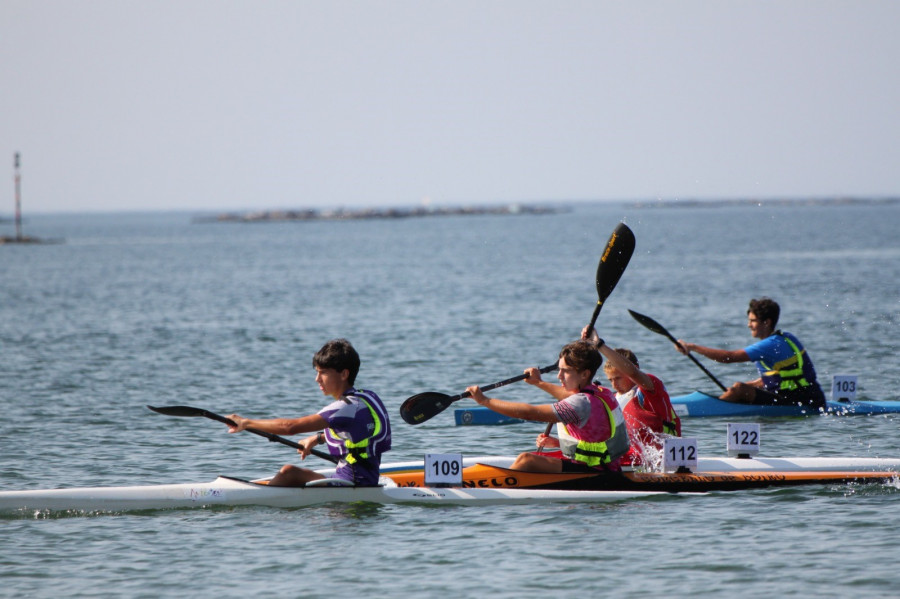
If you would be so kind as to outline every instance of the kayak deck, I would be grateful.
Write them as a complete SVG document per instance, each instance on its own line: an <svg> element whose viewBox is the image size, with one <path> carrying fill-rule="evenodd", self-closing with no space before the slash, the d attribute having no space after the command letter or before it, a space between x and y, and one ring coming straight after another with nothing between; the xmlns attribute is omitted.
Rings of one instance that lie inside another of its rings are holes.
<svg viewBox="0 0 900 599"><path fill-rule="evenodd" d="M859 483L884 483L896 480L898 475L893 471L785 471L759 470L723 472L677 472L673 473L651 472L621 472L549 473L526 472L513 470L506 467L479 463L463 468L463 487L476 489L497 488L562 489L581 491L657 491L671 493L729 491L788 486ZM424 484L424 471L409 471L387 475L398 485L416 487Z"/></svg>

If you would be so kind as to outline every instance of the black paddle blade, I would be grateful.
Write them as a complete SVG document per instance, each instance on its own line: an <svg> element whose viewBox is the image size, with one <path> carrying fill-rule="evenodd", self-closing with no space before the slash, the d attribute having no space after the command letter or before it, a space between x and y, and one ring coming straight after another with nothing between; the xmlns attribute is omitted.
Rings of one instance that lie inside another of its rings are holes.
<svg viewBox="0 0 900 599"><path fill-rule="evenodd" d="M203 409L189 406L172 406L156 407L148 405L148 408L156 412L164 415L180 417L204 417L228 424L234 424L228 419Z"/></svg>
<svg viewBox="0 0 900 599"><path fill-rule="evenodd" d="M171 416L190 417L204 417L203 410L187 406L170 406L156 407L147 405L148 408L158 413Z"/></svg>
<svg viewBox="0 0 900 599"><path fill-rule="evenodd" d="M672 339L671 335L663 326L653 319L648 316L641 314L629 309L628 311L635 320L643 326L653 332L667 337Z"/></svg>
<svg viewBox="0 0 900 599"><path fill-rule="evenodd" d="M400 412L402 419L406 422L413 425L422 423L440 413L456 401L471 396L467 391L454 396L450 396L436 392L427 392L418 394L409 398L401 405ZM482 391L487 391L526 379L527 374L522 374L481 387ZM555 363L551 365L539 368L539 372L546 373L557 369L559 364Z"/></svg>
<svg viewBox="0 0 900 599"><path fill-rule="evenodd" d="M236 423L228 418L201 408L186 406L174 406L156 407L147 405L148 408L158 413L171 416L192 417L203 417L232 426ZM268 439L270 441L279 443L297 449L301 449L300 445L294 442L269 432L259 430L248 427L245 431ZM310 453L324 459L336 464L339 460L335 457L311 448Z"/></svg>
<svg viewBox="0 0 900 599"><path fill-rule="evenodd" d="M460 396L452 397L448 395L436 392L424 392L410 397L404 401L400 408L400 416L407 424L416 425L426 421L432 418L446 409L455 401L462 398Z"/></svg>
<svg viewBox="0 0 900 599"><path fill-rule="evenodd" d="M628 226L623 223L619 223L611 235L599 262L596 277L598 297L601 303L607 299L617 284L625 270L635 249L636 241L633 233Z"/></svg>
<svg viewBox="0 0 900 599"><path fill-rule="evenodd" d="M610 237L599 262L596 275L596 283L598 299L589 324L589 329L593 328L604 303L618 283L627 266L634 251L636 242L633 232L623 223L619 223Z"/></svg>

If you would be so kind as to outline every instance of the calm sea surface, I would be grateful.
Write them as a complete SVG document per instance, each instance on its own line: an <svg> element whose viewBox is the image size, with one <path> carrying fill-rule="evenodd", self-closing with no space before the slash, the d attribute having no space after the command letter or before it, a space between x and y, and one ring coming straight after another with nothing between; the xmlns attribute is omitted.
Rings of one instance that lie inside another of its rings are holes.
<svg viewBox="0 0 900 599"><path fill-rule="evenodd" d="M663 378L672 394L717 389L693 363L628 317L628 307L653 317L677 337L724 348L748 345L745 312L748 299L768 294L782 304L781 326L803 339L828 390L833 374L858 374L863 399L898 399L900 312L900 205L683 207L654 208L584 204L559 214L260 224L192 224L192 214L36 215L25 221L27 235L66 239L63 245L0 247L0 489L14 489L207 481L219 474L258 478L297 458L293 450L250 435L232 435L210 420L166 418L144 406L184 404L254 416L305 415L326 403L314 382L310 356L328 339L344 335L354 343L364 360L358 383L379 392L394 417L394 447L386 461L418 459L427 451L509 455L530 448L542 424L455 428L450 411L416 428L404 424L396 413L404 398L422 391L461 392L469 383L485 384L514 376L527 366L552 364L561 345L577 337L596 304L594 275L602 247L616 223L624 219L636 234L638 250L599 318L598 329L610 344L633 348L645 368ZM0 518L0 597L246 597L327 597L362 596L471 597L575 596L894 597L900 587L900 491L888 485L752 491L592 505L445 507L349 505L286 510L259 508L169 511L78 517ZM899 417L816 417L762 421L763 455L900 457ZM702 455L723 455L726 420L685 420L685 435L698 437ZM520 383L491 394L518 401L543 402L549 398ZM754 377L752 366L705 363L721 380ZM312 456L306 465L328 466Z"/></svg>

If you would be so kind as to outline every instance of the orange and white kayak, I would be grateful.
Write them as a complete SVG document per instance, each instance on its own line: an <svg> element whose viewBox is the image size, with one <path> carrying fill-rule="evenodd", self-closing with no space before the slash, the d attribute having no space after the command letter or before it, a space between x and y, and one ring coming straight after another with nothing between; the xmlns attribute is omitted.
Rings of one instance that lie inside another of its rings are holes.
<svg viewBox="0 0 900 599"><path fill-rule="evenodd" d="M479 489L507 488L512 489L556 489L590 491L648 491L705 493L715 491L730 491L770 487L877 482L890 482L898 478L895 471L861 471L841 470L797 471L743 470L712 472L675 472L671 473L653 472L615 472L549 473L523 472L496 465L478 463L464 468L462 472L462 488ZM399 486L424 487L424 473L420 468L386 474Z"/></svg>
<svg viewBox="0 0 900 599"><path fill-rule="evenodd" d="M505 456L482 456L463 459L463 484L452 487L424 487L423 460L382 464L382 486L370 487L343 486L339 480L327 478L314 484L297 488L268 486L265 479L253 481L221 476L210 482L110 487L95 487L0 491L0 514L26 516L44 512L83 513L195 508L221 506L261 506L292 508L333 503L365 502L386 504L441 505L482 505L540 503L584 503L611 502L663 497L674 493L690 495L712 492L800 485L832 485L852 483L897 483L900 460L871 458L699 458L699 470L688 473L627 472L614 474L598 472L555 474L514 471L509 468L515 458ZM328 478L334 469L318 471Z"/></svg>

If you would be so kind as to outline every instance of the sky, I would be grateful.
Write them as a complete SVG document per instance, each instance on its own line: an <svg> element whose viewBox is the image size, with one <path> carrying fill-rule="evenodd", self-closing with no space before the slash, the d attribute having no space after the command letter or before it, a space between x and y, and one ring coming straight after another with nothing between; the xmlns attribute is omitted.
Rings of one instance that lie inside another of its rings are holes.
<svg viewBox="0 0 900 599"><path fill-rule="evenodd" d="M14 212L14 153L21 152L22 212L61 212L158 210L227 211L305 208L472 205L613 200L741 199L900 196L900 2L872 0L585 1L483 0L344 1L266 0L0 0L0 173L0 215Z"/></svg>

